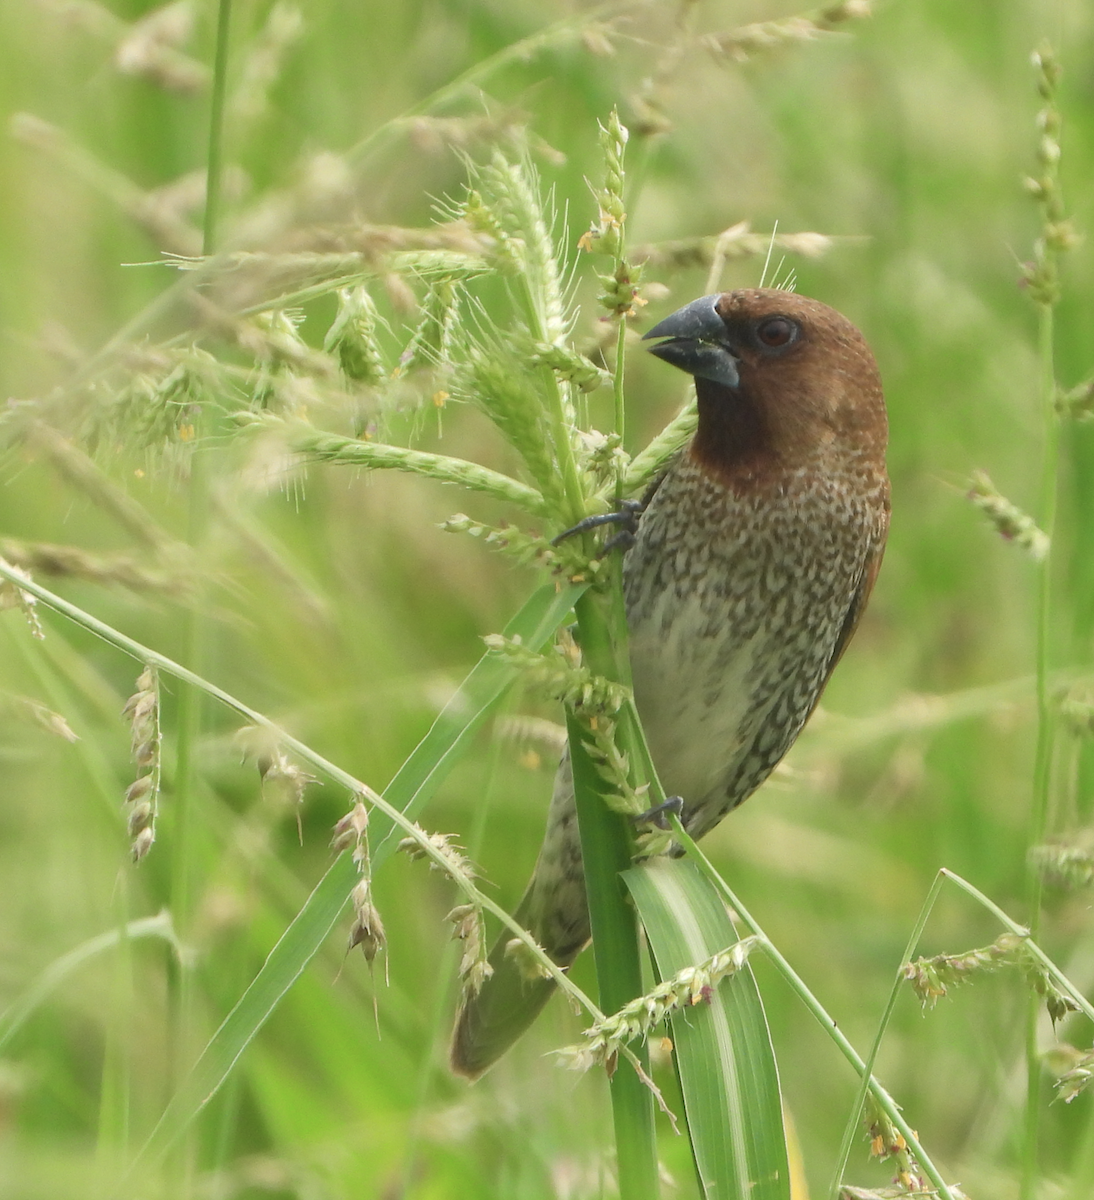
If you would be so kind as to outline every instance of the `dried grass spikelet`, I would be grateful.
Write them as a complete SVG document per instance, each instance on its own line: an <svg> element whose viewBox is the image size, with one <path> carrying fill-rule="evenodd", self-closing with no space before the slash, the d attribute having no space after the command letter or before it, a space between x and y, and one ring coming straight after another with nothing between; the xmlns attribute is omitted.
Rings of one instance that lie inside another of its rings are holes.
<svg viewBox="0 0 1094 1200"><path fill-rule="evenodd" d="M31 723L51 734L71 743L80 740L63 715L30 697L4 691L0 691L0 712L6 717Z"/></svg>
<svg viewBox="0 0 1094 1200"><path fill-rule="evenodd" d="M266 797L295 810L299 809L303 802L307 786L317 780L288 758L285 754L278 752L268 757L260 758L258 763L262 781L263 792Z"/></svg>
<svg viewBox="0 0 1094 1200"><path fill-rule="evenodd" d="M171 450L194 443L202 413L235 390L225 369L215 357L199 347L192 345L132 356L127 364L130 368L124 384L115 395L91 408L85 417L83 435L92 445L111 448L129 443L151 451Z"/></svg>
<svg viewBox="0 0 1094 1200"><path fill-rule="evenodd" d="M938 1197L938 1193L929 1185L903 1136L870 1092L867 1096L863 1117L869 1138L871 1156L880 1160L892 1160L894 1167L893 1187L875 1190L871 1189L841 1188L840 1197L847 1196L848 1200L884 1200L890 1197ZM959 1189L951 1185L948 1189L954 1200L967 1200Z"/></svg>
<svg viewBox="0 0 1094 1200"><path fill-rule="evenodd" d="M367 963L371 967L378 953L386 944L386 937L383 923L378 910L372 900L370 879L362 878L351 891L351 903L353 907L354 917L349 936L347 951L360 947Z"/></svg>
<svg viewBox="0 0 1094 1200"><path fill-rule="evenodd" d="M527 982L533 982L539 979L547 979L551 977L543 962L521 938L514 937L506 942L504 950L505 957L513 960L516 964L522 978Z"/></svg>
<svg viewBox="0 0 1094 1200"><path fill-rule="evenodd" d="M870 0L843 0L802 15L747 25L721 33L710 34L701 39L703 44L718 57L725 56L736 62L744 62L760 53L771 52L789 44L814 40L832 32L835 28L847 21L866 18L872 14Z"/></svg>
<svg viewBox="0 0 1094 1200"><path fill-rule="evenodd" d="M360 946L370 970L378 953L386 947L386 936L382 919L372 898L371 883L371 871L368 840L369 812L363 798L358 794L352 807L334 826L331 848L337 853L352 850L353 859L361 876L349 895L354 914L347 942L347 953Z"/></svg>
<svg viewBox="0 0 1094 1200"><path fill-rule="evenodd" d="M1054 1024L1070 1012L1079 1011L1076 1002L1060 989L1041 961L1029 951L1028 937L1006 932L990 945L954 955L938 955L931 958L920 958L901 967L901 975L911 984L925 1008L931 1008L947 993L949 987L972 979L979 974L992 972L1006 966L1016 966L1023 972L1030 987L1044 999L1050 1017Z"/></svg>
<svg viewBox="0 0 1094 1200"><path fill-rule="evenodd" d="M514 504L532 514L543 514L545 507L542 495L535 489L508 476L470 461L366 440L321 433L303 421L285 423L255 414L246 419L257 427L283 428L293 451L309 459L347 464L376 469L396 469L459 485Z"/></svg>
<svg viewBox="0 0 1094 1200"><path fill-rule="evenodd" d="M241 67L237 73L238 82L227 104L228 118L238 138L241 124L252 124L268 110L270 89L280 76L285 55L294 42L304 33L304 20L301 11L294 5L278 0L271 8L262 27L245 50Z"/></svg>
<svg viewBox="0 0 1094 1200"><path fill-rule="evenodd" d="M725 261L766 255L771 247L808 258L821 257L837 243L835 238L813 231L779 233L753 232L749 221L742 221L715 235L645 244L633 248L632 255L637 261L663 272L698 268L709 269L717 254Z"/></svg>
<svg viewBox="0 0 1094 1200"><path fill-rule="evenodd" d="M484 914L478 901L459 905L452 909L444 919L452 925L452 937L464 943L458 971L465 994L475 994L493 971L487 960ZM443 867L430 857L430 870L443 870L456 881L467 881L475 877L476 871L451 834L434 833L427 836L433 850L442 859ZM426 850L416 838L406 837L398 845L397 850L416 860L427 857ZM424 835L424 830L417 826L420 834Z"/></svg>
<svg viewBox="0 0 1094 1200"><path fill-rule="evenodd" d="M62 577L77 578L104 585L116 584L137 591L166 591L176 596L192 590L193 580L186 574L177 570L159 570L145 566L136 558L126 555L102 555L90 553L79 547L49 543L27 542L4 537L0 542L0 552L7 561L26 570Z"/></svg>
<svg viewBox="0 0 1094 1200"><path fill-rule="evenodd" d="M367 835L369 820L368 810L361 797L356 797L353 807L335 824L330 848L336 853L341 853L348 849L353 849L355 861L368 862Z"/></svg>
<svg viewBox="0 0 1094 1200"><path fill-rule="evenodd" d="M1060 294L1059 259L1061 254L1075 247L1080 239L1072 221L1066 216L1059 176L1061 153L1061 116L1057 100L1061 68L1054 51L1047 42L1032 54L1032 63L1037 75L1038 92L1044 103L1038 114L1037 174L1025 180L1026 191L1037 203L1041 211L1041 232L1034 244L1033 260L1021 265L1021 280L1035 303L1044 308L1050 308L1058 302Z"/></svg>
<svg viewBox="0 0 1094 1200"><path fill-rule="evenodd" d="M552 344L564 344L571 326L565 299L565 276L564 255L552 236L555 215L549 203L542 202L539 175L529 159L510 160L497 150L488 164L472 169L477 191L469 194L478 196L478 206L466 208L467 220L483 222L499 243L500 261L509 264L519 285L519 297L526 307L529 327L535 339ZM573 424L571 412L568 423Z"/></svg>
<svg viewBox="0 0 1094 1200"><path fill-rule="evenodd" d="M561 558L546 538L536 534L525 532L514 526L506 525L494 527L475 520L463 513L457 513L440 523L439 528L448 533L463 533L480 540L484 544L505 554L524 564L534 564L551 569L561 566Z"/></svg>
<svg viewBox="0 0 1094 1200"><path fill-rule="evenodd" d="M204 89L209 81L209 70L201 63L182 53L179 48L189 41L193 31L194 15L192 0L175 0L149 12L131 26L118 43L115 51L114 64L120 73L145 79L170 91L193 94Z"/></svg>
<svg viewBox="0 0 1094 1200"><path fill-rule="evenodd" d="M257 761L261 779L261 786L263 798L277 808L289 810L293 813L297 827L299 842L303 845L302 824L302 810L308 785L317 782L316 778L306 772L278 749L269 754L259 756Z"/></svg>
<svg viewBox="0 0 1094 1200"><path fill-rule="evenodd" d="M130 721L132 755L140 773L127 790L124 798L127 814L127 830L131 840L131 853L134 861L139 862L147 855L155 840L155 827L160 789L162 736L160 727L159 675L153 667L147 665L137 680L136 690L128 699L122 712Z"/></svg>
<svg viewBox="0 0 1094 1200"><path fill-rule="evenodd" d="M241 347L259 361L275 366L288 366L311 374L330 375L332 368L330 360L309 346L299 334L298 329L305 316L300 310L275 309L257 313L248 321L240 323L236 328L236 339Z"/></svg>
<svg viewBox="0 0 1094 1200"><path fill-rule="evenodd" d="M967 496L974 506L984 512L989 521L1001 536L1028 552L1035 561L1043 561L1049 552L1050 544L1048 536L1039 528L1034 520L1000 493L984 471L975 471L972 476Z"/></svg>
<svg viewBox="0 0 1094 1200"><path fill-rule="evenodd" d="M649 783L634 787L627 755L618 748L618 723L609 716L600 715L582 722L585 733L585 749L606 788L600 793L605 803L611 810L631 819L641 818L635 842L635 858L639 860L667 853L673 844L672 832L662 825L663 817L648 818L643 815L649 812Z"/></svg>
<svg viewBox="0 0 1094 1200"><path fill-rule="evenodd" d="M490 101L488 111L472 115L454 116L440 116L424 114L398 120L408 129L410 138L414 145L427 153L436 154L448 149L466 152L479 145L515 144L528 137L529 114L522 110Z"/></svg>
<svg viewBox="0 0 1094 1200"><path fill-rule="evenodd" d="M0 609L19 607L31 631L32 636L38 640L43 640L45 636L37 611L37 600L31 593L6 578L0 581ZM19 578L30 580L30 574L23 568L1 559L4 563L5 567Z"/></svg>
<svg viewBox="0 0 1094 1200"><path fill-rule="evenodd" d="M445 864L443 869L454 876L474 878L477 873L471 862L463 853L455 834L439 833L427 834L420 826L414 824L420 835L428 840L433 850ZM412 837L405 837L397 844L397 851L404 853L412 860L418 860L427 857L427 853L418 840ZM430 858L430 870L439 870L443 868Z"/></svg>
<svg viewBox="0 0 1094 1200"><path fill-rule="evenodd" d="M562 1049L558 1053L562 1062L573 1069L586 1070L595 1065L608 1065L625 1045L639 1037L647 1037L654 1028L669 1016L686 1008L709 1002L715 988L721 980L736 973L744 967L750 954L761 941L754 936L743 939L695 966L685 968L644 995L630 1002L617 1012L583 1031L584 1043Z"/></svg>
<svg viewBox="0 0 1094 1200"><path fill-rule="evenodd" d="M572 383L584 394L610 384L612 379L610 374L587 357L569 347L545 343L533 343L528 349L528 362L534 366L546 366L557 372L560 378Z"/></svg>
<svg viewBox="0 0 1094 1200"><path fill-rule="evenodd" d="M497 717L494 726L495 735L506 741L515 743L519 746L532 746L556 758L562 754L566 747L567 735L565 727L557 722L546 718L523 715Z"/></svg>
<svg viewBox="0 0 1094 1200"><path fill-rule="evenodd" d="M990 945L955 955L937 955L930 958L921 958L903 965L900 971L904 980L910 983L925 1008L933 1008L937 1001L948 994L948 987L967 981L975 973L993 971L1003 966L1017 962L1019 949L1025 939L1007 932Z"/></svg>
<svg viewBox="0 0 1094 1200"><path fill-rule="evenodd" d="M458 970L465 993L476 994L481 989L483 982L494 972L487 959L484 915L481 907L475 904L463 904L452 909L445 919L453 926L452 938L464 943Z"/></svg>
<svg viewBox="0 0 1094 1200"><path fill-rule="evenodd" d="M620 476L625 476L631 464L630 456L623 450L621 437L615 432L605 434L599 430L579 431L577 440L582 473L587 493L607 496ZM640 503L635 511L641 511Z"/></svg>
<svg viewBox="0 0 1094 1200"><path fill-rule="evenodd" d="M452 359L453 331L457 320L459 293L457 281L450 275L430 280L426 295L421 304L421 316L408 344L400 356L398 374L408 374L416 369L446 367Z"/></svg>

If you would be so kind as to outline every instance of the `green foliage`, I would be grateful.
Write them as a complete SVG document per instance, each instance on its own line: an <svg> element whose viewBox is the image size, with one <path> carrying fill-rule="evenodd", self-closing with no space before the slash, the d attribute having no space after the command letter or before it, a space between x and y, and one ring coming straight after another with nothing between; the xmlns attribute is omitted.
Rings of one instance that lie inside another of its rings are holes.
<svg viewBox="0 0 1094 1200"><path fill-rule="evenodd" d="M609 572L581 541L547 545L565 526L644 490L693 427L684 393L632 345L643 323L708 290L757 284L764 260L862 325L883 367L892 421L893 537L870 612L786 770L703 844L854 1045L870 1043L923 898L941 865L972 879L1081 982L1092 934L1085 891L1089 883L1094 757L1088 726L1094 608L1093 475L1088 297L1094 215L1088 14L1081 0L1046 5L836 4L795 17L774 6L616 4L577 12L563 4L237 5L233 13L215 227L201 207L215 32L211 5L141 11L91 3L6 7L0 15L1 88L12 136L2 148L2 555L95 618L247 700L242 709L205 704L190 734L179 682L163 670L135 689L141 667L89 625L61 620L10 576L0 588L2 962L0 1092L7 1164L0 1195L554 1196L602 1194L613 1169L602 1079L573 1080L541 1055L579 1037L562 1003L471 1093L446 1075L442 1050L458 986L481 973L484 902L511 912L534 859L554 754L487 735L497 698L519 672L494 653L454 690L532 588L531 565L602 588ZM1027 1052L1025 997L1078 1000L1046 966L1021 966L956 992L926 1018L905 986L888 1016L877 1068L924 1144L970 1196L1015 1195L1029 1128L1010 1085ZM908 1145L890 1116L858 1111L856 1083L758 952L753 956L801 1155L790 1176L822 1197L850 1121L849 1196L893 1194ZM1094 1190L1094 1118L1087 1014L1034 1023L1037 1175L1069 1200ZM393 851L392 823L376 810L332 868L329 835L361 792L394 779L387 798L432 798L408 819L454 835L479 873L482 903ZM972 898L945 896L917 948L941 982L971 976L999 932ZM961 498L965 480L985 469L996 483L982 506L1008 536L1053 535L1046 569L1001 545ZM341 785L285 742L240 764L242 710L265 715L346 778ZM539 652L573 603L550 582L521 645ZM633 747L595 746L608 784L642 798ZM682 1196L696 1195L688 1148L661 1120L658 1149ZM558 723L557 707L518 685L509 709ZM1049 411L1057 422L1050 519L1041 451ZM627 427L613 410L621 352L627 368ZM654 1069L670 1108L681 1109L671 1073ZM1030 821L1034 757L1042 815Z"/></svg>

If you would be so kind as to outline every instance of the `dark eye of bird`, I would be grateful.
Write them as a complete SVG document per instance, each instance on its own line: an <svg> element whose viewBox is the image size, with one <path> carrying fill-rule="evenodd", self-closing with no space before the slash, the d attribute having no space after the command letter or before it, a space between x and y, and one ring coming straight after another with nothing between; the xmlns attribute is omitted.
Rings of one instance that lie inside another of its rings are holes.
<svg viewBox="0 0 1094 1200"><path fill-rule="evenodd" d="M761 322L756 329L757 336L763 345L772 348L778 348L788 345L796 339L799 331L796 323L785 317L772 317Z"/></svg>

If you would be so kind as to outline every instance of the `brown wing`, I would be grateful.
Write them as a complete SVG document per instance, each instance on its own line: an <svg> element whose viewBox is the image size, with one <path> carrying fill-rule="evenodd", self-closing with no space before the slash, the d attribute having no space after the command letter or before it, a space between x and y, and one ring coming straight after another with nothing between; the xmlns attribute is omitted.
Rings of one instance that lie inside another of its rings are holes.
<svg viewBox="0 0 1094 1200"><path fill-rule="evenodd" d="M825 685L844 652L856 629L871 593L879 571L884 553L888 521L886 513L886 520L867 558L859 585L853 597L836 642L825 676Z"/></svg>

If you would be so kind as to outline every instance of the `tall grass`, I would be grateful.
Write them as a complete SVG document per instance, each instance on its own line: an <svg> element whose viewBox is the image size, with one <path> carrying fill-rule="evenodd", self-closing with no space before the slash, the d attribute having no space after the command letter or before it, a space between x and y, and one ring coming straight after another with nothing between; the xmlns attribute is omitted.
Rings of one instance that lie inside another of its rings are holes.
<svg viewBox="0 0 1094 1200"><path fill-rule="evenodd" d="M2 14L5 106L13 117L2 216L6 480L1 554L76 607L170 660L185 659L188 621L204 629L199 672L344 774L341 788L287 744L239 743L240 715L207 703L189 755L189 832L179 830L181 692L159 671L162 784L152 850L131 866L123 797L137 775L124 708L141 667L92 631L38 610L47 637L38 644L16 607L1 622L4 1002L14 1004L0 1070L11 1195L77 1194L132 1194L441 1195L598 1195L613 1168L602 1080L563 1073L541 1054L577 1038L562 1003L473 1091L446 1075L442 1043L463 947L449 944L452 885L400 855L385 863L355 911L338 912L359 867L347 854L328 881L330 831L363 783L383 790L481 653L480 636L503 629L534 586L528 568L436 528L461 507L484 543L512 514L508 477L543 495L555 476L516 452L465 398L475 389L441 370L455 288L473 284L483 307L468 327L489 338L505 307L477 236L430 224L435 196L461 201L466 165L527 144L575 244L604 171L595 126L617 103L630 130L630 257L645 257L651 314L702 293L720 232L751 219L719 243L723 286L755 283L775 219L804 291L839 306L863 326L882 364L893 422L894 534L871 612L787 769L703 845L735 892L864 1057L935 872L949 867L1020 923L1039 920L1039 943L1081 992L1088 988L1090 931L1083 891L1090 806L1091 455L1085 303L1090 247L1080 242L1063 263L1048 360L1021 266L1046 219L1022 194L1022 174L1036 174L1031 50L1048 33L1062 67L1060 176L1076 228L1090 230L1093 124L1082 91L1091 66L1084 6L892 4L835 32L743 23L785 15L764 6L611 6L575 16L559 7L432 4L234 8L217 263L121 267L202 249L200 188L182 179L205 168L213 10L140 23L134 10L26 8ZM945 1174L974 1196L1046 1193L1087 1196L1094 1180L1094 1116L1089 1095L1051 1104L1051 1076L1086 1071L1084 1017L1039 1018L1028 1034L1026 962L953 994L925 1019L911 990L897 994L875 1069ZM473 851L488 908L510 909L533 861L557 745L557 709L519 688L504 719L483 728L421 817L431 831L485 831ZM824 1196L858 1093L797 999L753 956L809 1188ZM198 1049L212 1043L233 1063L235 1044L214 1035L301 914L323 908L310 967L278 977L270 1018L197 1121L185 1174L137 1157ZM1042 520L1039 410L1061 408L1050 600L1037 685L1038 565L985 526L961 493L978 467L1021 509ZM412 448L423 478L300 465L287 449L311 450L301 416L344 458L347 438ZM991 946L1000 927L968 894L944 890L924 931L923 954ZM627 359L627 451L639 451L683 401L633 352ZM1054 882L1032 894L1026 867L1038 704L1055 729L1043 810ZM595 283L582 279L576 344L610 370L622 326L596 321ZM877 1189L892 1177L863 1134L850 1139L846 1179ZM344 947L367 902L383 917L387 945L370 962ZM615 388L573 390L579 417L604 430L619 420ZM480 463L478 494L457 498L437 475L438 455ZM687 1147L660 1123L658 1149L681 1194L694 1194ZM173 1037L169 979L180 963L191 981L184 1037ZM207 475L203 520L187 517L197 462ZM962 975L952 958L920 969L928 987ZM182 950L147 920L169 905ZM673 1079L654 1063L669 1106L680 1109ZM226 415L261 409L241 435ZM573 982L591 992L591 964L578 963ZM605 505L617 486L606 454ZM190 902L176 909L181 868Z"/></svg>

